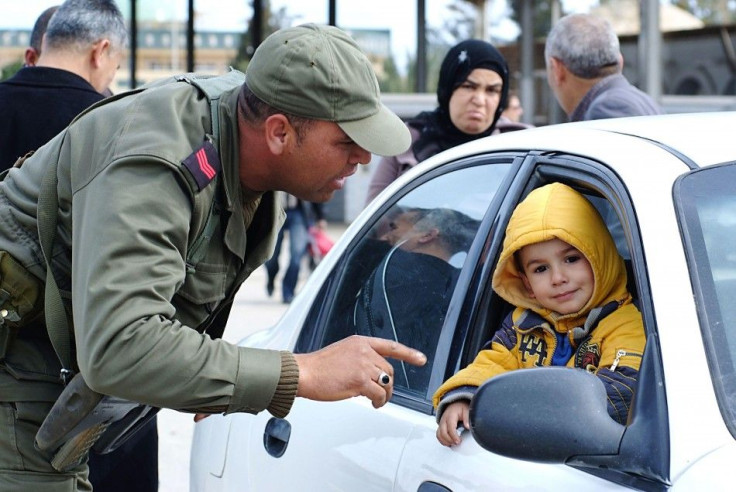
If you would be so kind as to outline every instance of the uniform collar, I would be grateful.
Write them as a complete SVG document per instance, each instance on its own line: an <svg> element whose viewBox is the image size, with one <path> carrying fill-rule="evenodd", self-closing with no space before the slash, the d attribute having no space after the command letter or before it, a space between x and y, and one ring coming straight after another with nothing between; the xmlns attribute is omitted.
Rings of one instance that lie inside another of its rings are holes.
<svg viewBox="0 0 736 492"><path fill-rule="evenodd" d="M240 183L239 168L239 149L237 107L238 87L223 95L219 110L221 125L220 146L225 196L225 208L229 214L225 234L225 245L244 262L246 255L256 261L265 255L264 261L269 258L275 244L275 237L285 218L283 210L277 203L276 193L268 191L260 195L260 202L249 224L245 223L244 205L246 200L251 201L259 198L251 194L245 195ZM251 233L251 243L247 243L247 232Z"/></svg>

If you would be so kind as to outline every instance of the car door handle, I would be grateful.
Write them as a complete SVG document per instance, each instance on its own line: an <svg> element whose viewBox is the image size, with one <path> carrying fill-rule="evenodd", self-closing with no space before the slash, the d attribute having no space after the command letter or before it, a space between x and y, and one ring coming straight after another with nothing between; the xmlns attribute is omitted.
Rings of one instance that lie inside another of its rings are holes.
<svg viewBox="0 0 736 492"><path fill-rule="evenodd" d="M269 454L277 458L282 456L285 452L290 438L291 426L288 421L280 418L273 417L268 421L264 431L264 448Z"/></svg>
<svg viewBox="0 0 736 492"><path fill-rule="evenodd" d="M435 482L431 482L427 481L422 483L417 490L419 492L453 492L448 488Z"/></svg>

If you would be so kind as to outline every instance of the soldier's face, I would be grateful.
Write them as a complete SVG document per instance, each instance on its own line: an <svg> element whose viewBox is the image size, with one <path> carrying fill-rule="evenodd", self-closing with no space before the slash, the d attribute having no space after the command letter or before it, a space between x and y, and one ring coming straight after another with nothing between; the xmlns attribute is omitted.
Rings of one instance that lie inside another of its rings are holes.
<svg viewBox="0 0 736 492"><path fill-rule="evenodd" d="M317 120L312 122L303 129L301 138L295 140L284 156L288 163L288 170L283 179L284 190L302 199L314 202L323 202L329 200L336 191L343 188L348 177L356 172L358 166L370 162L371 154L353 141L335 123Z"/></svg>

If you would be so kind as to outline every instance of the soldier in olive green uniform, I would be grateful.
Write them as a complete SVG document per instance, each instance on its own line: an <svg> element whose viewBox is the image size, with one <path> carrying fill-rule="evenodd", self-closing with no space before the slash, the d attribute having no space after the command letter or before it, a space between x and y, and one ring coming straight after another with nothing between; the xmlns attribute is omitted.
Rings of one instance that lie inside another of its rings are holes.
<svg viewBox="0 0 736 492"><path fill-rule="evenodd" d="M51 341L41 315L28 314L18 330L4 323L0 337L0 478L1 490L90 490L85 462L63 473L54 471L47 454L33 448L36 432L64 386L60 377L79 372L93 391L148 405L201 413L269 411L276 416L286 416L296 395L326 402L364 394L379 408L392 396L392 370L386 355L422 365L424 355L386 340L352 337L309 355L238 347L218 339L239 285L270 256L284 213L275 202L273 190L283 190L308 201L326 201L360 165L369 162L371 152L389 156L406 150L410 138L403 123L382 104L371 65L351 38L335 27L306 25L280 31L266 39L253 56L246 78L234 71L210 81L216 89L214 101L187 81L170 81L105 100L79 116L67 129L8 174L0 186L0 251L5 251L40 283L47 282L46 261L39 240L45 179L56 179L54 207L57 216L50 268L73 319L74 352L69 360Z"/></svg>

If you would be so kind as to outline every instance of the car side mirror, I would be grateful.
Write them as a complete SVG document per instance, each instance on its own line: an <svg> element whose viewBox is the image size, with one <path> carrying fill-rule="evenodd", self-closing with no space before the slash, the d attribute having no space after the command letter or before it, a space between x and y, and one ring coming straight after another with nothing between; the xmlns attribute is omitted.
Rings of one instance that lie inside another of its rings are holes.
<svg viewBox="0 0 736 492"><path fill-rule="evenodd" d="M607 396L602 382L594 375L584 370L564 367L547 367L516 370L496 376L479 387L471 402L470 413L471 432L478 444L487 450L500 455L517 459L548 463L564 463L571 458L587 455L613 455L617 454L626 427L615 422L607 413Z"/></svg>

